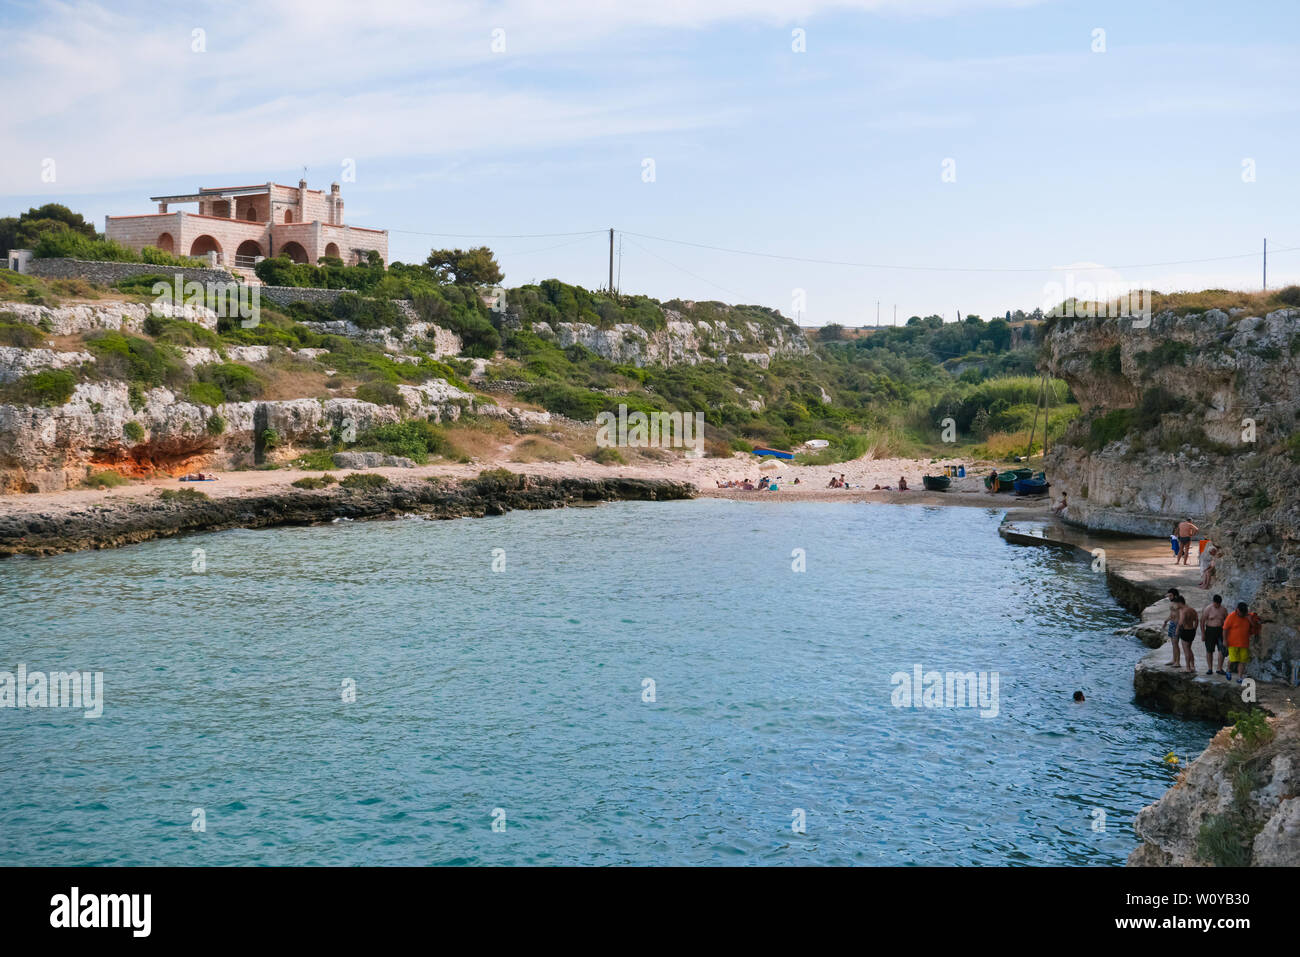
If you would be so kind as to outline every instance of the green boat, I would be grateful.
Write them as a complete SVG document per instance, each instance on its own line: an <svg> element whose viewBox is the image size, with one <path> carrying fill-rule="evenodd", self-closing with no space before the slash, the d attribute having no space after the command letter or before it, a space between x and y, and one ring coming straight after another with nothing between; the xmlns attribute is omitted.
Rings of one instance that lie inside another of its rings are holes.
<svg viewBox="0 0 1300 957"><path fill-rule="evenodd" d="M1028 468L1019 468L1012 471L1017 479L1028 479L1032 478L1034 474L1032 469Z"/></svg>
<svg viewBox="0 0 1300 957"><path fill-rule="evenodd" d="M923 475L923 485L926 490L931 491L946 491L950 488L951 481L950 477L944 476L937 476Z"/></svg>
<svg viewBox="0 0 1300 957"><path fill-rule="evenodd" d="M1014 483L1020 476L1015 470L998 473L997 480L997 491L1008 491L1012 490ZM986 488L992 490L992 478L985 478L985 484Z"/></svg>

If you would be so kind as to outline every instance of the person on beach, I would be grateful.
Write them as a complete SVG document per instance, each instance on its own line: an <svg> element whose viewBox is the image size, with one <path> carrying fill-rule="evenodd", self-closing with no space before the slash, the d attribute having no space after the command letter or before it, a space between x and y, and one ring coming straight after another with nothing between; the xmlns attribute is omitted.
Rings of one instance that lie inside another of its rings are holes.
<svg viewBox="0 0 1300 957"><path fill-rule="evenodd" d="M898 488L899 491L904 491L909 490L906 481L905 477L900 476Z"/></svg>
<svg viewBox="0 0 1300 957"><path fill-rule="evenodd" d="M1068 508L1067 493L1062 491L1061 500L1053 507L1053 511L1058 517L1063 515L1064 511Z"/></svg>
<svg viewBox="0 0 1300 957"><path fill-rule="evenodd" d="M1177 669L1181 663L1179 642L1177 635L1180 593L1178 589L1172 587L1167 590L1166 596L1169 604L1168 609L1169 613L1166 622L1166 631L1172 650L1172 659L1169 665Z"/></svg>
<svg viewBox="0 0 1300 957"><path fill-rule="evenodd" d="M1225 676L1226 680L1231 681L1234 664L1237 669L1237 681L1242 684L1245 674L1245 669L1249 659L1249 647L1252 634L1257 633L1258 616L1249 612L1247 602L1238 602L1235 611L1226 616L1223 626L1223 631L1228 651L1228 671Z"/></svg>
<svg viewBox="0 0 1300 957"><path fill-rule="evenodd" d="M1175 563L1187 565L1190 554L1190 545L1192 539L1200 530L1188 517L1177 525L1176 533L1179 539L1180 551Z"/></svg>
<svg viewBox="0 0 1300 957"><path fill-rule="evenodd" d="M1202 631L1202 637L1206 652L1207 674L1217 673L1227 675L1223 668L1227 651L1223 635L1223 625L1229 612L1223 604L1221 595L1216 594L1209 605L1202 610L1200 618ZM1213 668L1214 656L1217 651L1218 657L1218 669Z"/></svg>
<svg viewBox="0 0 1300 957"><path fill-rule="evenodd" d="M1202 573L1202 577L1198 587L1209 590L1214 573L1216 557L1218 553L1218 547L1212 546L1201 552L1198 561Z"/></svg>
<svg viewBox="0 0 1300 957"><path fill-rule="evenodd" d="M1186 659L1184 670L1190 673L1195 673L1195 665L1193 643L1197 634L1198 614L1186 602L1185 598L1179 595L1177 599L1179 607L1178 630L1178 638L1181 645L1181 650Z"/></svg>

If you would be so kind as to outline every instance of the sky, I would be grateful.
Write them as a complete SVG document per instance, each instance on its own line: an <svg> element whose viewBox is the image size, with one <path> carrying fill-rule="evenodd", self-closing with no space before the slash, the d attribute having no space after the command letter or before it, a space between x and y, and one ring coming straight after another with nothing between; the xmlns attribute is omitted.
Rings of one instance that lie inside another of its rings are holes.
<svg viewBox="0 0 1300 957"><path fill-rule="evenodd" d="M104 216L155 212L148 196L270 181L323 188L340 181L348 223L390 229L390 259L417 263L434 247L491 245L511 286L553 277L594 289L607 283L609 228L615 228L617 287L626 294L767 305L808 325L887 323L914 315L984 315L1051 305L1054 291L1087 283L1160 289L1260 289L1263 240L1269 240L1269 287L1300 281L1300 3L1179 0L662 0L651 4L611 0L406 0L264 0L254 3L4 1L0 23L0 216L60 201L103 227Z"/></svg>

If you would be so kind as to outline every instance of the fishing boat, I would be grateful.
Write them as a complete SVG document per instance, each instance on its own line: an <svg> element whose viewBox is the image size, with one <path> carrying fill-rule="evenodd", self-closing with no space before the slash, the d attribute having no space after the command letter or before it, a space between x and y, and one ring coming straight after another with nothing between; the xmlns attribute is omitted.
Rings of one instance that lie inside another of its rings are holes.
<svg viewBox="0 0 1300 957"><path fill-rule="evenodd" d="M1013 487L1014 483L1019 477L1017 473L1012 471L998 473L997 480L997 492L1010 491ZM990 477L985 479L985 487L992 490L992 479Z"/></svg>
<svg viewBox="0 0 1300 957"><path fill-rule="evenodd" d="M1032 468L1021 468L1010 470L1013 472L1017 479L1031 479L1034 474Z"/></svg>
<svg viewBox="0 0 1300 957"><path fill-rule="evenodd" d="M1048 493L1051 484L1047 482L1044 474L1040 472L1035 476L1017 479L1013 485L1016 495L1021 496L1039 495Z"/></svg>
<svg viewBox="0 0 1300 957"><path fill-rule="evenodd" d="M926 491L947 491L951 483L951 478L946 476L937 476L923 475L923 485Z"/></svg>
<svg viewBox="0 0 1300 957"><path fill-rule="evenodd" d="M793 460L794 454L790 452L761 448L755 448L752 453L760 457L771 456L786 460Z"/></svg>

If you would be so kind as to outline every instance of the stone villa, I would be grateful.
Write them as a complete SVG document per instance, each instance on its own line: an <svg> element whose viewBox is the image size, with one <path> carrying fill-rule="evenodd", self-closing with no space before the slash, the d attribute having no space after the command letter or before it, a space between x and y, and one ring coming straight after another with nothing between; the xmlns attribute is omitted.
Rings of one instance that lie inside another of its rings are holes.
<svg viewBox="0 0 1300 957"><path fill-rule="evenodd" d="M369 251L377 251L388 265L388 231L344 225L344 205L337 182L331 185L329 194L308 188L304 179L295 188L269 182L253 186L200 188L197 193L150 197L158 205L156 214L106 217L105 236L137 252L149 245L179 255L203 256L220 265L250 269L259 258L286 255L298 263L314 263L322 256L338 257L350 265L365 260ZM198 212L169 211L170 204L198 203Z"/></svg>

